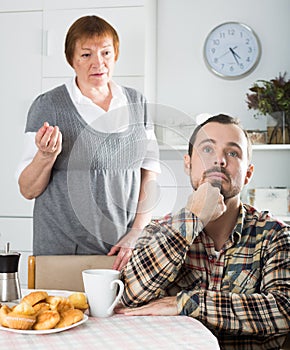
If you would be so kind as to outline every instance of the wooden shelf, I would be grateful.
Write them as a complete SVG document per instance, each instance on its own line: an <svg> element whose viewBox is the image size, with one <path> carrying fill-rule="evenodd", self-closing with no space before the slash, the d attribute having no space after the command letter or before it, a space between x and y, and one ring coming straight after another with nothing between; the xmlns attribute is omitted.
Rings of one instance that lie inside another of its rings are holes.
<svg viewBox="0 0 290 350"><path fill-rule="evenodd" d="M268 150L272 151L275 150L290 150L290 144L264 144L260 145L253 145L253 150L258 150L256 151L263 150L261 151Z"/></svg>
<svg viewBox="0 0 290 350"><path fill-rule="evenodd" d="M253 145L253 151L275 151L286 150L290 150L290 144L264 144L262 145ZM159 147L160 151L167 151L182 150L186 150L188 149L188 145L173 145L169 146L160 144Z"/></svg>

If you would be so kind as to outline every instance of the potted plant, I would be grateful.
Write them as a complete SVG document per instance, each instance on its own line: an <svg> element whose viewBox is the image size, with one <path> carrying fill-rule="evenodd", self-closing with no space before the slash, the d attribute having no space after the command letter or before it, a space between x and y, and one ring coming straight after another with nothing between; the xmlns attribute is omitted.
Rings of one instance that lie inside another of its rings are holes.
<svg viewBox="0 0 290 350"><path fill-rule="evenodd" d="M281 73L275 78L268 81L266 80L257 80L250 89L251 93L246 94L247 99L246 102L249 109L257 110L258 111L256 115L270 115L275 122L274 126L268 128L268 143L289 143L290 127L290 80L286 78L287 73L286 72L282 75Z"/></svg>

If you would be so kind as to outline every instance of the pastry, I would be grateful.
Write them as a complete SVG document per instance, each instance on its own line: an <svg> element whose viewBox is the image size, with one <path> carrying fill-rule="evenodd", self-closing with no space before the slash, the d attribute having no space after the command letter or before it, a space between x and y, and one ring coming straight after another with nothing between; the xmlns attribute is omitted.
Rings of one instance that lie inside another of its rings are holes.
<svg viewBox="0 0 290 350"><path fill-rule="evenodd" d="M15 329L24 330L30 330L36 321L36 316L32 315L26 315L12 311L13 312L8 313L5 320L6 320L7 327Z"/></svg>
<svg viewBox="0 0 290 350"><path fill-rule="evenodd" d="M24 297L23 298L21 301L22 302L26 302L33 306L39 302L46 299L48 297L48 293L44 291L34 291L36 292L32 292Z"/></svg>
<svg viewBox="0 0 290 350"><path fill-rule="evenodd" d="M13 307L12 311L15 313L26 315L35 315L35 311L33 307L28 303L24 301L21 301L19 304L14 307Z"/></svg>
<svg viewBox="0 0 290 350"><path fill-rule="evenodd" d="M50 305L48 303L44 302L40 302L36 304L33 307L33 308L35 311L37 315L39 313L46 310L50 310Z"/></svg>
<svg viewBox="0 0 290 350"><path fill-rule="evenodd" d="M70 309L60 313L60 319L59 323L54 327L56 328L60 328L67 327L80 321L84 318L84 315L82 311L78 309Z"/></svg>
<svg viewBox="0 0 290 350"><path fill-rule="evenodd" d="M11 312L13 311L5 304L1 306L0 311L0 325L4 327L8 327L6 320L7 315Z"/></svg>
<svg viewBox="0 0 290 350"><path fill-rule="evenodd" d="M61 312L69 309L74 308L73 304L70 302L68 298L62 297L53 296L49 296L46 298L46 302L50 305L51 310L55 310L59 312Z"/></svg>
<svg viewBox="0 0 290 350"><path fill-rule="evenodd" d="M50 310L46 310L41 312L37 315L36 322L33 326L33 329L38 330L45 330L54 328L56 325L60 320L60 314L56 311Z"/></svg>
<svg viewBox="0 0 290 350"><path fill-rule="evenodd" d="M72 304L73 304L74 308L79 309L83 311L86 311L84 310L88 309L88 305L87 300L85 294L80 292L76 292L76 293L71 294L68 298Z"/></svg>

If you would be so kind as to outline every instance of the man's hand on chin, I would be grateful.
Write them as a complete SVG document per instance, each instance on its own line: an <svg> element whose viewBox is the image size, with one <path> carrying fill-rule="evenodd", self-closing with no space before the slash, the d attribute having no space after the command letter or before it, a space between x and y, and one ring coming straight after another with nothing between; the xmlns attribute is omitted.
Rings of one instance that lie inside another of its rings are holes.
<svg viewBox="0 0 290 350"><path fill-rule="evenodd" d="M189 197L186 208L198 217L202 222L204 227L211 221L213 221L220 217L226 210L226 206L224 202L224 197L220 192L220 188L213 186L208 182L203 182L197 189L193 191L192 195Z"/></svg>

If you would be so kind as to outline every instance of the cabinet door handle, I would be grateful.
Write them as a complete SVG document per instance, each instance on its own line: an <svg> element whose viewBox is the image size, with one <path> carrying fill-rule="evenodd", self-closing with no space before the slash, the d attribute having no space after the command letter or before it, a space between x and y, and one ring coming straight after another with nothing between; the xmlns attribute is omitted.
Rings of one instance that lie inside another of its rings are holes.
<svg viewBox="0 0 290 350"><path fill-rule="evenodd" d="M49 56L49 34L48 30L44 30L46 31L43 31L42 50L43 57L44 56Z"/></svg>

